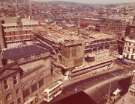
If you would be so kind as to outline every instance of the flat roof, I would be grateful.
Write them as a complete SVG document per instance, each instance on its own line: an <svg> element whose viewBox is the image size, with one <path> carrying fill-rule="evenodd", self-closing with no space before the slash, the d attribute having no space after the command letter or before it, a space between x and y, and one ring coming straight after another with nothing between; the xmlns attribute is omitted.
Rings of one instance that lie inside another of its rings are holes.
<svg viewBox="0 0 135 104"><path fill-rule="evenodd" d="M27 58L33 56L39 55L42 54L47 53L50 51L48 49L44 48L41 47L35 44L31 45L27 45L19 47L11 48L4 50L2 54L3 54L3 58L5 59L16 60L23 58Z"/></svg>

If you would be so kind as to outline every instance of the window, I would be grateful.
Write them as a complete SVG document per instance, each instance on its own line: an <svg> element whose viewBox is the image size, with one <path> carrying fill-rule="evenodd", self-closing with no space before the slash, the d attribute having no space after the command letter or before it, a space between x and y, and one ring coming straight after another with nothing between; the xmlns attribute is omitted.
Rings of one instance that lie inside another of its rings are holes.
<svg viewBox="0 0 135 104"><path fill-rule="evenodd" d="M37 90L37 84L35 84L31 86L32 93L33 92Z"/></svg>
<svg viewBox="0 0 135 104"><path fill-rule="evenodd" d="M95 47L94 46L93 51L97 51L97 48Z"/></svg>
<svg viewBox="0 0 135 104"><path fill-rule="evenodd" d="M42 78L39 82L39 87L43 86L44 82L44 80Z"/></svg>
<svg viewBox="0 0 135 104"><path fill-rule="evenodd" d="M77 56L77 47L72 47L72 56L75 57Z"/></svg>
<svg viewBox="0 0 135 104"><path fill-rule="evenodd" d="M128 51L130 51L130 47L128 47Z"/></svg>
<svg viewBox="0 0 135 104"><path fill-rule="evenodd" d="M25 89L23 92L23 98L25 98L30 95L30 93L29 89Z"/></svg>
<svg viewBox="0 0 135 104"><path fill-rule="evenodd" d="M21 98L18 98L17 100L17 104L20 104L21 102Z"/></svg>
<svg viewBox="0 0 135 104"><path fill-rule="evenodd" d="M16 84L17 82L17 76L15 76L17 75L13 76L13 84Z"/></svg>
<svg viewBox="0 0 135 104"><path fill-rule="evenodd" d="M134 55L131 55L131 59L134 59Z"/></svg>
<svg viewBox="0 0 135 104"><path fill-rule="evenodd" d="M16 94L20 93L19 92L19 89L16 89Z"/></svg>
<svg viewBox="0 0 135 104"><path fill-rule="evenodd" d="M133 49L133 53L135 53L135 49Z"/></svg>
<svg viewBox="0 0 135 104"><path fill-rule="evenodd" d="M4 88L7 89L8 87L8 85L7 80L4 80Z"/></svg>
<svg viewBox="0 0 135 104"><path fill-rule="evenodd" d="M12 99L11 93L10 93L6 95L6 100L8 101Z"/></svg>
<svg viewBox="0 0 135 104"><path fill-rule="evenodd" d="M61 63L62 63L62 56L60 55L58 56Z"/></svg>

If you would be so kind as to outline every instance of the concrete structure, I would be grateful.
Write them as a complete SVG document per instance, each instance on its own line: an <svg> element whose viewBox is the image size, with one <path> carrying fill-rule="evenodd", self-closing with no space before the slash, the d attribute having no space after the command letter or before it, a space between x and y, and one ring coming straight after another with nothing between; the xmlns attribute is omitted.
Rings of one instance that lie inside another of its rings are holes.
<svg viewBox="0 0 135 104"><path fill-rule="evenodd" d="M42 44L42 47L48 47L51 49L49 50L53 50L54 55L56 59L54 62L54 66L61 67L62 71L62 72L66 73L65 72L69 71L69 73L76 70L76 72L86 71L89 67L99 65L97 64L102 64L104 63L105 65L101 67L109 66L108 65L107 63L111 64L113 59L115 59L112 54L115 54L112 52L117 51L117 43L112 35L105 34L97 32L81 31L80 30L80 34L77 35L76 32L68 30L62 29L56 30L55 28L51 27L50 27L45 30L46 29L42 28L44 30L36 32L35 34L35 38L40 42L44 44L44 46ZM115 45L115 50L114 48Z"/></svg>
<svg viewBox="0 0 135 104"><path fill-rule="evenodd" d="M26 18L14 17L8 17L10 18L6 17L8 18L2 18L0 19L5 22L2 24L2 28L3 34L1 34L4 39L3 41L3 45L5 42L6 47L9 48L17 46L22 44L23 43L30 43L28 42L32 40L33 33L32 35L33 28L38 27L36 26L40 26L39 25L38 21L32 20Z"/></svg>

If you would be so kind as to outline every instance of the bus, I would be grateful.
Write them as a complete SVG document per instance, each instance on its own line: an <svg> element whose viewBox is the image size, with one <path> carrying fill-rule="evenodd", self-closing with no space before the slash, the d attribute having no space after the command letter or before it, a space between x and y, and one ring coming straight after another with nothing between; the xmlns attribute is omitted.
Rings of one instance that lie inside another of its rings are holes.
<svg viewBox="0 0 135 104"><path fill-rule="evenodd" d="M82 68L80 67L73 70L72 71L70 75L71 78L85 74L89 72L91 72L95 70L97 70L101 68L103 68L107 66L110 66L106 69L110 69L108 68L111 67L112 63L112 59L111 61L109 61L97 64L97 65L90 66L85 68Z"/></svg>
<svg viewBox="0 0 135 104"><path fill-rule="evenodd" d="M48 88L44 90L43 94L44 98L44 101L49 102L51 101L56 97L62 93L62 87L63 81L59 80L55 82L54 82L48 86Z"/></svg>

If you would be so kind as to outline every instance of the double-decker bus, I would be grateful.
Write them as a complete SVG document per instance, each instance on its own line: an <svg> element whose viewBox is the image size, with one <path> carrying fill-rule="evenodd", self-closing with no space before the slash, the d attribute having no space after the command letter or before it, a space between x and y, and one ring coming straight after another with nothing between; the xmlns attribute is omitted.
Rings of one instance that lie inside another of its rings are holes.
<svg viewBox="0 0 135 104"><path fill-rule="evenodd" d="M60 80L57 81L49 85L47 89L45 89L43 93L44 99L44 101L49 102L51 101L56 97L62 93L62 83L64 83Z"/></svg>

